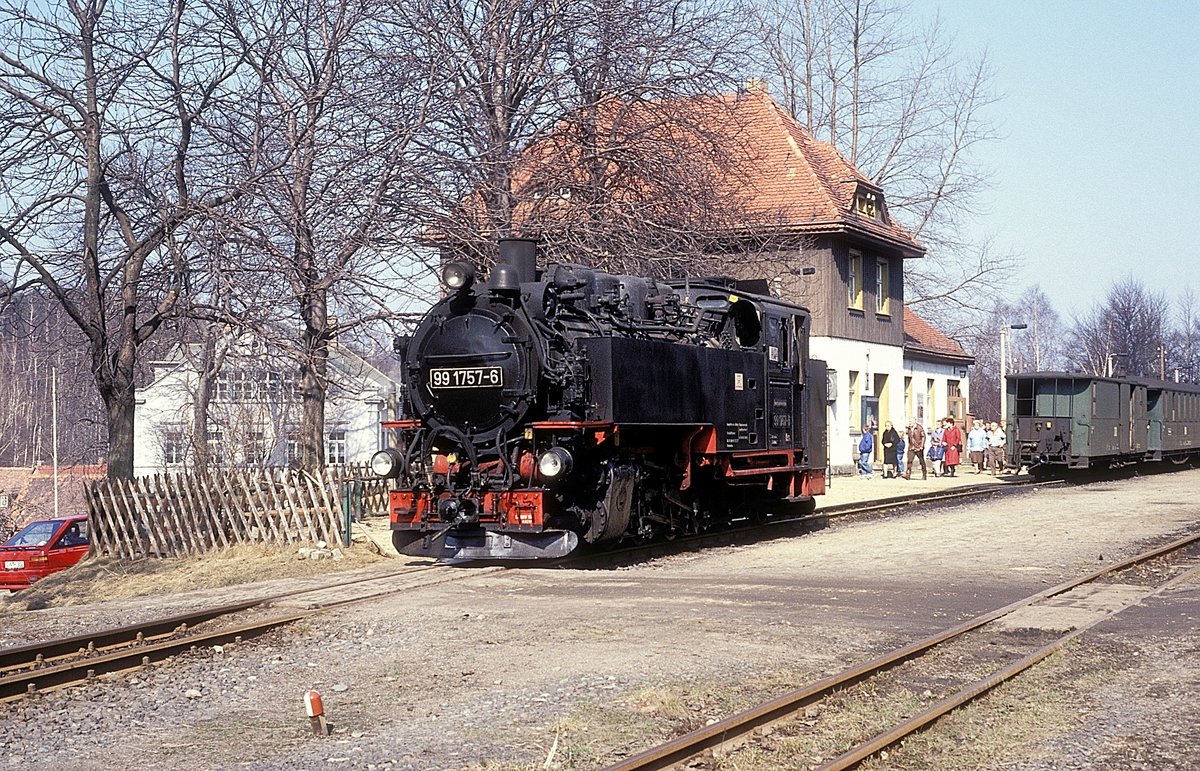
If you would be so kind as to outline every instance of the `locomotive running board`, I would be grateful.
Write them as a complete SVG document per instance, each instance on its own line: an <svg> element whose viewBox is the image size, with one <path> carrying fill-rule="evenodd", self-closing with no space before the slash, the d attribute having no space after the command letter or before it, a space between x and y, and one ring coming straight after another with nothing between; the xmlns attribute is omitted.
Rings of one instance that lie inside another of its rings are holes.
<svg viewBox="0 0 1200 771"><path fill-rule="evenodd" d="M579 543L578 534L568 531L552 531L540 533L500 533L485 531L461 533L450 531L444 535L431 533L424 537L419 537L398 550L405 555L432 557L439 559L498 560L525 560L561 558L575 550ZM410 531L405 537L415 534Z"/></svg>

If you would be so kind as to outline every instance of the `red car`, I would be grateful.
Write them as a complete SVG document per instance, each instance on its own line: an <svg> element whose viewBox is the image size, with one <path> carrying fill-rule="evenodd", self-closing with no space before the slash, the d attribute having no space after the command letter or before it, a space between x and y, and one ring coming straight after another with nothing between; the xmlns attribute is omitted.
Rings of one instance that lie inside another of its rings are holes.
<svg viewBox="0 0 1200 771"><path fill-rule="evenodd" d="M87 553L89 546L86 514L56 519L36 521L27 525L0 546L0 591L7 590L13 591L27 588L39 579L72 566L81 560Z"/></svg>

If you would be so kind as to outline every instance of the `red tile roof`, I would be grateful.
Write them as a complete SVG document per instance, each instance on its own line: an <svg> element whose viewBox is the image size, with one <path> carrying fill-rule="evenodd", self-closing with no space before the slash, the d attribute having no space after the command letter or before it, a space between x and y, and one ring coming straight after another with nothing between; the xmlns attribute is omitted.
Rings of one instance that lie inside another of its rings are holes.
<svg viewBox="0 0 1200 771"><path fill-rule="evenodd" d="M812 232L847 230L891 243L913 256L924 254L924 248L915 237L886 213L886 199L883 191L860 172L831 144L817 140L762 89L753 89L748 92L722 96L731 120L730 132L733 136L740 130L748 141L749 151L742 164L749 208L767 221L776 221L782 227ZM855 193L861 188L877 194L885 205L883 218L878 220L859 214L854 205Z"/></svg>
<svg viewBox="0 0 1200 771"><path fill-rule="evenodd" d="M52 466L41 466L34 468L0 468L0 491L10 494L10 513L18 526L54 515L54 487ZM105 478L106 466L81 466L60 466L59 473L59 510L61 515L81 514L87 512L83 487L87 482Z"/></svg>
<svg viewBox="0 0 1200 771"><path fill-rule="evenodd" d="M934 328L909 308L904 307L904 346L906 350L946 358L960 359L968 363L973 363L974 359L959 344Z"/></svg>
<svg viewBox="0 0 1200 771"><path fill-rule="evenodd" d="M608 159L610 195L618 199L646 199L642 204L661 199L669 206L680 206L679 196L660 197L651 189L638 189L654 182L630 177L621 170L619 160L625 144L655 148L665 156L663 141L672 146L673 157L661 157L659 162L672 163L689 154L688 145L700 142L718 143L719 153L693 152L689 155L713 159L690 171L717 180L716 193L738 199L744 228L776 232L817 233L844 232L881 242L900 250L907 257L921 256L925 250L917 239L887 214L885 193L854 167L830 144L817 140L762 89L752 89L747 92L652 103L615 103L608 106L613 124L598 133L613 144L601 153ZM513 182L523 202L517 208L527 223L537 219L532 213L538 206L538 192L548 184L558 184L580 167L583 157L567 123L562 132L528 147ZM877 195L883 213L877 220L858 213L853 201L860 187ZM572 206L566 202L551 218L561 218ZM689 126L704 126L702 136Z"/></svg>

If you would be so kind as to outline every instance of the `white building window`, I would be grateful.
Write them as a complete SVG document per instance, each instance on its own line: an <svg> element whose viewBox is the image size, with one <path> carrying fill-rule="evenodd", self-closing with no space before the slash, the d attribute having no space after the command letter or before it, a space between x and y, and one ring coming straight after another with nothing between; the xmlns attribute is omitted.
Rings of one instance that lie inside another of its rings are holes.
<svg viewBox="0 0 1200 771"><path fill-rule="evenodd" d="M301 449L300 434L298 430L290 430L287 435L286 442L286 461L289 466L298 467L301 461Z"/></svg>
<svg viewBox="0 0 1200 771"><path fill-rule="evenodd" d="M330 431L327 444L327 463L335 465L346 464L347 450L346 431L341 429Z"/></svg>
<svg viewBox="0 0 1200 771"><path fill-rule="evenodd" d="M264 431L249 431L245 437L243 444L243 453L244 463L248 466L260 466L265 463L267 456L267 448Z"/></svg>
<svg viewBox="0 0 1200 771"><path fill-rule="evenodd" d="M164 430L162 441L162 457L164 465L177 465L185 463L187 446L186 437L181 428L168 428Z"/></svg>
<svg viewBox="0 0 1200 771"><path fill-rule="evenodd" d="M223 466L226 461L224 438L221 431L218 430L214 431L210 431L208 440L210 460L214 466Z"/></svg>
<svg viewBox="0 0 1200 771"><path fill-rule="evenodd" d="M848 376L848 395L849 407L848 411L849 421L849 428L852 433L857 432L861 429L862 425L859 421L860 417L860 402L859 398L860 394L860 373L857 371L849 371Z"/></svg>

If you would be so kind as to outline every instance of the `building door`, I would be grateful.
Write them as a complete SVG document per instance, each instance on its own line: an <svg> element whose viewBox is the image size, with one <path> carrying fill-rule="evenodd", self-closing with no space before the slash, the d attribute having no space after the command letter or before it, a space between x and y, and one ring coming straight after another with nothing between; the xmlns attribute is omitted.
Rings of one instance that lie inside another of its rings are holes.
<svg viewBox="0 0 1200 771"><path fill-rule="evenodd" d="M878 458L880 454L880 444L879 440L880 434L880 404L878 396L867 396L865 395L861 397L861 404L860 413L863 425L872 425L875 429L874 457Z"/></svg>
<svg viewBox="0 0 1200 771"><path fill-rule="evenodd" d="M877 439L882 435L884 421L894 422L892 406L890 402L889 383L888 374L875 374L874 379L874 394L877 401L876 419L877 431ZM876 441L876 458L882 460L883 454L881 442Z"/></svg>
<svg viewBox="0 0 1200 771"><path fill-rule="evenodd" d="M963 425L966 415L965 399L961 393L959 380L947 380L947 395L948 415L954 418L959 425Z"/></svg>

